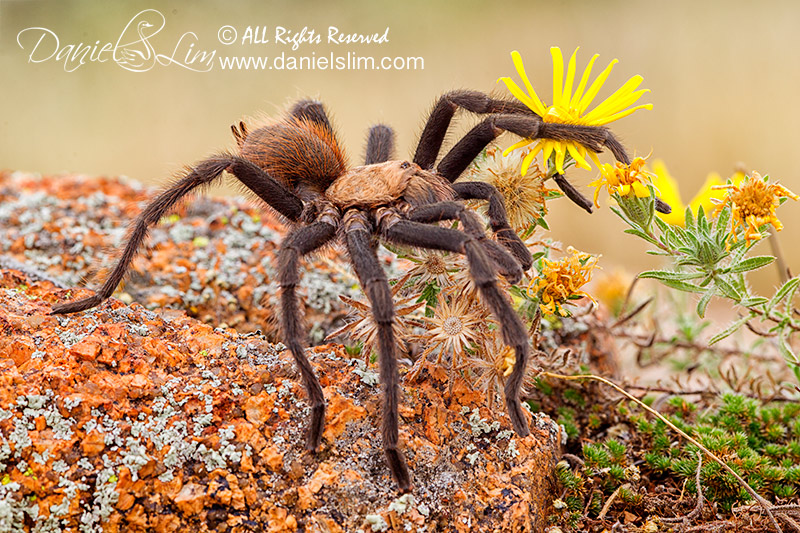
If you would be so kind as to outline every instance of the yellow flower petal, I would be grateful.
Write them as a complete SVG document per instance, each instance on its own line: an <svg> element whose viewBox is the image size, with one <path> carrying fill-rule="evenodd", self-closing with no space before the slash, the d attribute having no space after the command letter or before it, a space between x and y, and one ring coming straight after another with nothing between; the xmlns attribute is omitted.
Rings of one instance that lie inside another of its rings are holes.
<svg viewBox="0 0 800 533"><path fill-rule="evenodd" d="M563 71L564 67L563 62L563 57L559 47L551 47L550 49L553 63L553 103L557 106L563 106L562 95Z"/></svg>
<svg viewBox="0 0 800 533"><path fill-rule="evenodd" d="M540 152L542 148L542 144L540 143L525 156L522 162L521 169L521 174L525 175L533 162L534 158Z"/></svg>
<svg viewBox="0 0 800 533"><path fill-rule="evenodd" d="M613 59L605 69L592 84L586 94L581 99L577 109L580 114L584 113L609 75L614 66L618 61L617 59Z"/></svg>
<svg viewBox="0 0 800 533"><path fill-rule="evenodd" d="M543 160L546 164L549 160L552 153L554 149L555 142L550 140L546 140L540 143L543 145L542 152L543 156Z"/></svg>
<svg viewBox="0 0 800 533"><path fill-rule="evenodd" d="M514 150L515 150L529 145L537 141L530 139L524 139L506 148L503 152L502 156L508 156L508 154Z"/></svg>
<svg viewBox="0 0 800 533"><path fill-rule="evenodd" d="M642 76L633 76L626 83L588 113L584 114L618 61L614 58L585 91L598 55L593 56L584 70L580 82L573 93L573 86L577 69L576 65L578 48L575 49L568 62L566 76L564 72L564 59L560 48L552 47L550 51L553 63L553 104L549 106L544 105L534 90L525 72L520 54L516 51L512 52L512 58L518 73L522 80L527 93L509 78L500 78L512 94L533 111L541 116L545 123L570 124L588 126L603 126L613 121L626 116L640 109L652 109L652 103L632 107L647 90L638 88L642 81ZM591 169L590 160L599 166L600 162L596 154L578 141L561 139L529 139L542 154L543 159L546 163L555 151L553 161L557 172L563 173L567 155L581 168ZM505 154L531 144L530 142L520 142L505 151Z"/></svg>
<svg viewBox="0 0 800 533"><path fill-rule="evenodd" d="M575 161L578 167L583 168L587 170L591 170L591 167L581 153L580 154L579 146L574 143L571 143L567 145L568 154L569 153Z"/></svg>
<svg viewBox="0 0 800 533"><path fill-rule="evenodd" d="M535 106L530 108L542 117L546 112L546 108L541 101L530 82L526 74L521 57L518 51L512 51L512 57L515 67L527 90L530 98L533 102Z"/></svg>
<svg viewBox="0 0 800 533"><path fill-rule="evenodd" d="M642 83L643 79L641 76L637 75L630 78L625 84L599 104L591 111L585 115L586 120L593 121L596 117L615 113L624 108L632 102L620 105L632 95L636 95L635 89ZM641 94L640 92L634 99L634 102Z"/></svg>
<svg viewBox="0 0 800 533"><path fill-rule="evenodd" d="M637 181L632 184L633 190L637 197L647 197L650 195L649 190L645 185Z"/></svg>
<svg viewBox="0 0 800 533"><path fill-rule="evenodd" d="M554 149L556 153L555 162L556 169L559 174L564 174L564 170L563 165L564 165L565 157L564 143L555 143Z"/></svg>
<svg viewBox="0 0 800 533"><path fill-rule="evenodd" d="M562 106L568 108L571 100L572 88L575 74L576 62L576 55L579 48L576 48L571 57L568 64L567 74L562 95Z"/></svg>
<svg viewBox="0 0 800 533"><path fill-rule="evenodd" d="M596 60L599 56L599 54L595 54L591 59L588 64L584 71L579 85L572 97L569 106L575 109L582 96L587 83L590 76L593 65Z"/></svg>
<svg viewBox="0 0 800 533"><path fill-rule="evenodd" d="M507 77L499 78L497 82L503 81L512 94L519 100L529 108L541 116L544 112L542 107L541 112L536 109L538 109L535 101L522 91L514 81Z"/></svg>
<svg viewBox="0 0 800 533"><path fill-rule="evenodd" d="M647 109L649 110L653 108L653 104L644 104L626 110L606 118L596 121L594 125L604 125L611 122L618 120L627 116L640 109Z"/></svg>

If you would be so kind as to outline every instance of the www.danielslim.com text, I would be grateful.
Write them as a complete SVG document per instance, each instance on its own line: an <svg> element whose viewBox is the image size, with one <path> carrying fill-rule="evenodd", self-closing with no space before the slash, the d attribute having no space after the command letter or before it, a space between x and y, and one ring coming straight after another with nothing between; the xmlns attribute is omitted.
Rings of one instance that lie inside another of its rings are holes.
<svg viewBox="0 0 800 533"><path fill-rule="evenodd" d="M345 56L340 54L297 56L282 53L276 56L218 56L220 67L224 70L424 70L424 57L385 57L359 56L349 51Z"/></svg>

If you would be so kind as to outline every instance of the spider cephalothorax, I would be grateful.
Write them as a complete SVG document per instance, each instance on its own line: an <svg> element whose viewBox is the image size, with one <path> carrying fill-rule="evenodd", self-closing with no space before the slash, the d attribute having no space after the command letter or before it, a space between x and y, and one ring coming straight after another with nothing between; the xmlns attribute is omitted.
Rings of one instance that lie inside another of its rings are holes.
<svg viewBox="0 0 800 533"><path fill-rule="evenodd" d="M370 128L364 166L349 167L321 103L309 100L300 101L281 121L250 131L243 122L231 127L239 147L235 154L223 153L201 161L148 205L133 224L126 245L115 268L94 296L54 306L53 313L67 313L89 309L110 297L125 274L152 224L157 223L180 199L195 188L211 184L226 170L292 224L277 256L278 281L281 288L281 322L283 339L300 369L311 407L306 447L313 452L319 447L324 427L325 405L323 391L304 352L305 335L295 289L300 280L299 263L303 256L338 238L343 242L362 287L370 301L378 332L379 372L384 396L382 428L383 445L390 470L402 493L411 490L411 477L399 447L398 428L399 381L395 350L393 301L388 281L375 253L378 241L465 254L478 291L501 326L503 341L515 351L515 366L505 385L506 406L514 429L522 437L530 432L518 397L530 351L526 327L496 283L496 272L515 283L532 264L531 254L508 224L502 199L493 186L480 182L455 182L476 156L501 133L506 130L525 138L571 139L598 153L606 146L619 161L630 162L622 146L605 127L547 123L523 105L472 91L456 91L443 95L434 107L422 133L412 161L392 160L395 136L390 128L380 125ZM442 142L458 107L487 116L437 161ZM489 238L479 218L464 205L464 199L488 200L488 219L495 239ZM571 199L586 200L560 176L559 183ZM447 220L459 221L461 229L442 227L436 223Z"/></svg>

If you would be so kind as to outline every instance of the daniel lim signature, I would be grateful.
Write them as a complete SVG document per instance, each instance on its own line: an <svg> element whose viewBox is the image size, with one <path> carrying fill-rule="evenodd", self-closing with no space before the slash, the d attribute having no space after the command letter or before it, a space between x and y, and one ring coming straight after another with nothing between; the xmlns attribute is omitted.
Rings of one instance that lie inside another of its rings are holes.
<svg viewBox="0 0 800 533"><path fill-rule="evenodd" d="M212 69L216 50L208 51L195 49L199 37L193 32L187 32L181 35L170 54L158 53L150 40L165 27L166 21L162 13L153 9L146 9L134 16L124 28L115 43L97 41L93 44L62 44L55 32L47 28L33 27L21 30L17 36L17 42L23 50L29 51L28 61L32 63L40 63L51 60L64 62L64 70L71 73L87 63L94 62L104 63L110 61L131 72L146 72L158 65L176 65L195 72L207 72Z"/></svg>

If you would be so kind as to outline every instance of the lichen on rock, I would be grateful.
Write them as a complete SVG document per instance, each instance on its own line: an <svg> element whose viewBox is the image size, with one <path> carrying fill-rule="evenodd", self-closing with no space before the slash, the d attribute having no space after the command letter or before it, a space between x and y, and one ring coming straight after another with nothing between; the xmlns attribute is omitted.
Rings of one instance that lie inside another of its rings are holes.
<svg viewBox="0 0 800 533"><path fill-rule="evenodd" d="M364 379L364 360L350 358L342 346L326 345L308 350L329 402L322 450L313 458L304 451L304 426L309 410L297 371L288 354L256 335L242 335L231 329L217 329L184 315L152 313L136 303L129 307L114 299L91 311L64 317L47 315L52 304L65 299L68 291L5 269L0 278L0 531L173 531L187 526L199 531L409 531L535 531L540 524L560 441L559 428L543 416L533 421L531 435L522 439L511 433L507 416L489 412L479 394L460 381L447 397L447 373L434 371L419 383L404 385L400 434L414 478L414 494L398 498L380 448L380 391ZM275 356L259 358L249 355L257 352Z"/></svg>

